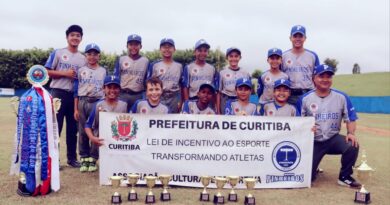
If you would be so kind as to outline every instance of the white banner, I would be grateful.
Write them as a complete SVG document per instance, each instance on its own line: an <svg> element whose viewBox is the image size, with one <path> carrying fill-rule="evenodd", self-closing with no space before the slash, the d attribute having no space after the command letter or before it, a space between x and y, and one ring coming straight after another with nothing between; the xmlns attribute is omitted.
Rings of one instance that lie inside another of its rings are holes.
<svg viewBox="0 0 390 205"><path fill-rule="evenodd" d="M140 183L144 183L143 176L150 175L169 174L174 175L170 185L201 187L200 176L204 175L215 176L230 176L255 177L257 181L256 188L287 188L310 187L314 133L310 132L314 124L314 118L300 117L270 117L248 116L198 115L171 114L167 115L147 115L101 112L99 122L99 128L100 138L104 138L104 145L100 147L99 153L100 157L100 185L110 185L109 177L115 175L126 175L130 173L138 173L142 177ZM245 188L242 179L236 188ZM213 183L209 187L216 187Z"/></svg>

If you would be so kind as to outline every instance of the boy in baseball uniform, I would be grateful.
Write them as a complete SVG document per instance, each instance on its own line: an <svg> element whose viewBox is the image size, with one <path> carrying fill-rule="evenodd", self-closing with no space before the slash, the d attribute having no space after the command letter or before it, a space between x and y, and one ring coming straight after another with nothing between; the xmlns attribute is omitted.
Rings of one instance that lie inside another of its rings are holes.
<svg viewBox="0 0 390 205"><path fill-rule="evenodd" d="M239 78L236 83L235 86L236 91L237 95L237 99L235 100L228 100L228 101L225 108L225 115L257 115L257 108L256 104L250 102L249 100L252 90L252 86L251 79L249 78Z"/></svg>

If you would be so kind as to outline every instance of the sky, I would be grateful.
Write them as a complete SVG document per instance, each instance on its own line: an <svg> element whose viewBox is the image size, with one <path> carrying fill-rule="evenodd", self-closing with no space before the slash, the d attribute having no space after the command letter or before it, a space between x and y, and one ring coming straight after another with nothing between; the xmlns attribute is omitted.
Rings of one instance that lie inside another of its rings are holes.
<svg viewBox="0 0 390 205"><path fill-rule="evenodd" d="M286 50L292 48L289 38L291 27L298 24L306 27L307 38L304 47L317 53L322 63L327 58L333 58L339 61L338 74L347 74L352 72L352 67L356 62L360 65L362 73L384 71L390 71L389 48L390 44L389 19L390 6L388 0L272 0L191 0L143 0L139 1L129 0L14 0L10 1L0 0L0 49L10 49L14 50L35 48L61 48L66 46L65 31L70 24L80 24L85 32L79 49L83 50L88 43L97 43L104 52L120 54L126 49L127 36L134 33L142 36L143 42L143 51L151 51L159 48L159 43L162 38L169 37L175 39L176 49L189 49L194 47L196 41L203 38L211 45L211 49L221 49L224 53L228 47L239 47L242 52L241 67L249 72L256 69L267 70L269 66L266 60L267 50L274 47Z"/></svg>

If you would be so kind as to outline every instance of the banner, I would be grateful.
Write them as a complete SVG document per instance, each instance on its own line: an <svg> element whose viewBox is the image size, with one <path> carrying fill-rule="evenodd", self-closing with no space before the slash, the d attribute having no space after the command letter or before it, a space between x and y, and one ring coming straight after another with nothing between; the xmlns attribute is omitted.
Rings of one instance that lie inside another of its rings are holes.
<svg viewBox="0 0 390 205"><path fill-rule="evenodd" d="M104 145L99 148L100 162L100 185L110 185L109 177L115 175L125 176L129 173L137 173L141 175L140 184L144 183L143 176L150 175L169 174L174 175L170 185L201 187L200 176L204 175L215 176L230 176L253 177L257 179L256 188L287 188L310 187L314 133L310 132L314 124L314 117L271 117L249 116L197 115L172 114L166 115L148 115L101 112L99 120L99 137L104 139ZM236 188L245 188L242 179ZM213 183L209 187L216 187Z"/></svg>

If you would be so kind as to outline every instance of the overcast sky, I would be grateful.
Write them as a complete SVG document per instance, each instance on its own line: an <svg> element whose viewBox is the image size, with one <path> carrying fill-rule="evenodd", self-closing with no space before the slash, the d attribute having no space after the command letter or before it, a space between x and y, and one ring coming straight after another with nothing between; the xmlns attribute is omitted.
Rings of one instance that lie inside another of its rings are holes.
<svg viewBox="0 0 390 205"><path fill-rule="evenodd" d="M143 51L150 51L158 48L160 40L165 37L174 38L177 49L193 48L196 41L201 38L206 39L211 45L212 49L220 48L224 53L228 47L235 46L241 48L242 54L241 67L251 72L255 69L267 70L266 53L269 48L276 47L286 50L292 48L289 39L290 30L293 25L300 24L305 26L307 30L307 38L305 47L316 52L322 62L327 57L339 60L338 73L350 73L354 63L358 63L363 72L389 71L389 35L389 0L274 0L270 1L252 0L154 0L113 0L109 1L89 0L0 0L0 48L7 49L24 49L36 47L44 49L66 47L65 30L70 24L80 24L84 30L84 36L80 49L84 50L85 45L92 42L96 43L106 52L119 54L125 49L127 35L134 33L141 35L143 39Z"/></svg>

